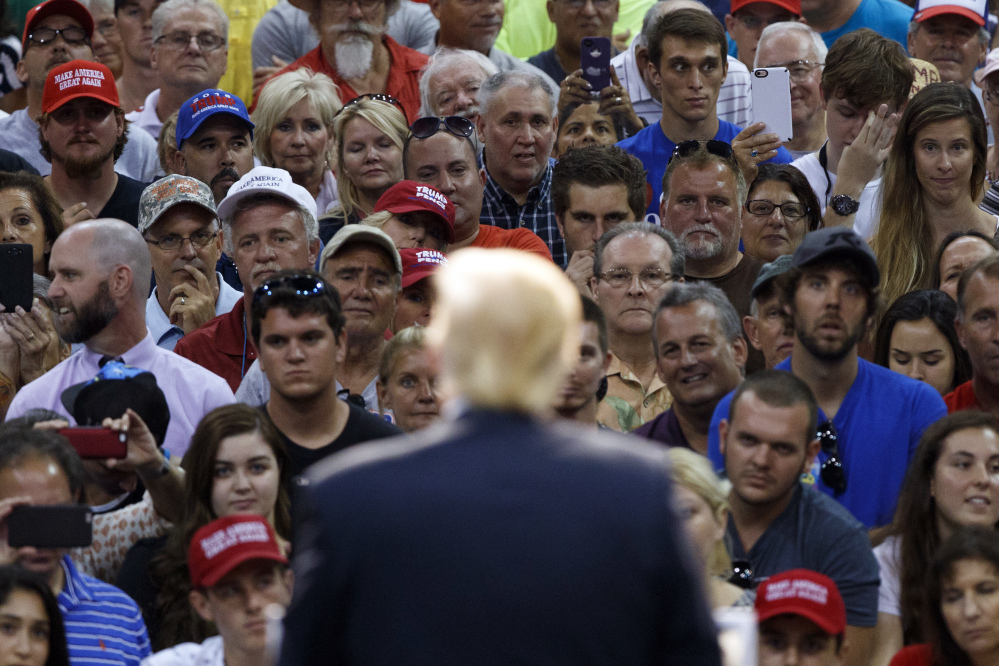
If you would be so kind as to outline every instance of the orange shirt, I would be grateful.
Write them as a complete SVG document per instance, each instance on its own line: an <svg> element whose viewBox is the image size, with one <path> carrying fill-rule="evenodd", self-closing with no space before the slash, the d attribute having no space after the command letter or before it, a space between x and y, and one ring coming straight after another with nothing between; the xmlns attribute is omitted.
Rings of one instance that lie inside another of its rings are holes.
<svg viewBox="0 0 999 666"><path fill-rule="evenodd" d="M388 36L383 36L383 42L389 51L391 63L384 93L397 99L406 110L407 122L409 125L420 117L419 73L428 61L428 56L401 45ZM275 76L307 66L314 72L328 75L340 89L341 101L345 103L359 96L329 63L323 55L321 44L314 49L277 72Z"/></svg>
<svg viewBox="0 0 999 666"><path fill-rule="evenodd" d="M536 254L550 261L552 260L551 253L546 243L535 233L526 228L504 229L491 225L481 224L476 238L469 247L490 248L509 248L522 250Z"/></svg>

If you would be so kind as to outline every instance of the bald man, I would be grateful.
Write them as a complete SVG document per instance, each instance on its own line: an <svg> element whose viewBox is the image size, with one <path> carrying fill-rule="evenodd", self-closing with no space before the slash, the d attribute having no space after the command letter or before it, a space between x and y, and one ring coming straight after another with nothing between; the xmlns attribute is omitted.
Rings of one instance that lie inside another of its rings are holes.
<svg viewBox="0 0 999 666"><path fill-rule="evenodd" d="M153 373L166 398L171 415L163 447L173 455L184 455L197 424L206 413L217 407L234 402L233 394L224 380L195 364L157 346L147 329L145 319L146 301L152 274L150 254L145 241L135 228L119 220L99 219L72 225L61 234L52 247L49 266L53 279L48 295L54 307L54 325L65 342L82 345L83 349L19 391L7 411L7 420L20 416L31 408L47 408L62 414L73 424L73 419L62 402L61 395L66 388L93 379L106 361L114 359Z"/></svg>

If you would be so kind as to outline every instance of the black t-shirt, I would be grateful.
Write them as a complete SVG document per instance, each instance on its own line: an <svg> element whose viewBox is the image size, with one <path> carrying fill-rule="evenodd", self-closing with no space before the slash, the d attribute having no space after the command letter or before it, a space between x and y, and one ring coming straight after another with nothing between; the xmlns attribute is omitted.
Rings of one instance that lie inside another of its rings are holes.
<svg viewBox="0 0 999 666"><path fill-rule="evenodd" d="M118 173L118 181L110 199L96 217L120 219L137 228L140 197L145 188L146 184Z"/></svg>

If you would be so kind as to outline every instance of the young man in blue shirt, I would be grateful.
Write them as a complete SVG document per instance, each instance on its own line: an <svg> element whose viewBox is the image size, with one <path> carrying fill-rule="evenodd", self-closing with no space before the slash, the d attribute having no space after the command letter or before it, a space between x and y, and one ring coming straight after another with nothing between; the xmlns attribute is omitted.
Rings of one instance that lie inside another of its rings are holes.
<svg viewBox="0 0 999 666"><path fill-rule="evenodd" d="M708 13L693 9L680 9L661 17L652 32L648 46L651 68L652 84L659 89L662 105L662 116L658 124L653 124L617 145L639 158L648 172L648 180L654 193L646 213L658 217L663 176L670 157L678 143L690 140L715 140L731 144L743 130L738 126L719 119L717 113L717 103L721 87L727 73L727 43L724 29L719 21ZM758 154L751 156L756 162L768 159L781 163L791 163L791 155L781 147L777 134L755 134L746 145Z"/></svg>
<svg viewBox="0 0 999 666"><path fill-rule="evenodd" d="M794 346L791 357L774 368L792 372L807 384L818 400L821 449L803 479L834 498L870 529L891 522L906 469L925 428L946 414L944 402L932 387L858 358L857 343L867 334L878 302L879 273L873 252L855 232L834 226L810 233L792 256L792 268L776 280L794 329ZM728 414L731 396L726 396L716 408L709 433L709 455L718 470L726 467L718 446L717 424ZM837 479L837 460L842 472Z"/></svg>

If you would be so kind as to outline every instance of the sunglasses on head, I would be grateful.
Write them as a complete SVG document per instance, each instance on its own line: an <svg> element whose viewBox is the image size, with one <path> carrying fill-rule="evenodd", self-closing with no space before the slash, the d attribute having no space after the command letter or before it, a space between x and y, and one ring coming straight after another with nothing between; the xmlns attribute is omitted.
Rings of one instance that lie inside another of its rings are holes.
<svg viewBox="0 0 999 666"><path fill-rule="evenodd" d="M733 154L733 150L730 144L722 141L714 140L700 141L702 140L688 140L677 144L670 158L670 161L676 157L686 158L693 154L703 146L711 154L728 160Z"/></svg>
<svg viewBox="0 0 999 666"><path fill-rule="evenodd" d="M359 103L364 100L370 100L379 101L392 104L398 108L405 118L406 111L402 104L395 98L389 95L383 94L365 94L354 98L345 103L337 112L334 116L335 118L348 108Z"/></svg>
<svg viewBox="0 0 999 666"><path fill-rule="evenodd" d="M838 437L836 429L831 421L827 421L819 426L817 433L822 452L826 454L827 458L820 467L820 477L823 483L837 495L842 494L847 489L847 481L838 448Z"/></svg>
<svg viewBox="0 0 999 666"><path fill-rule="evenodd" d="M474 134L475 128L473 123L465 117L451 115L444 117L424 117L417 120L410 126L411 135L418 139L427 139L438 133L442 128L449 133L460 138L469 138Z"/></svg>
<svg viewBox="0 0 999 666"><path fill-rule="evenodd" d="M307 276L286 276L266 281L254 291L253 306L263 299L271 296L278 290L291 291L300 296L312 297L324 294L326 289L323 281Z"/></svg>

